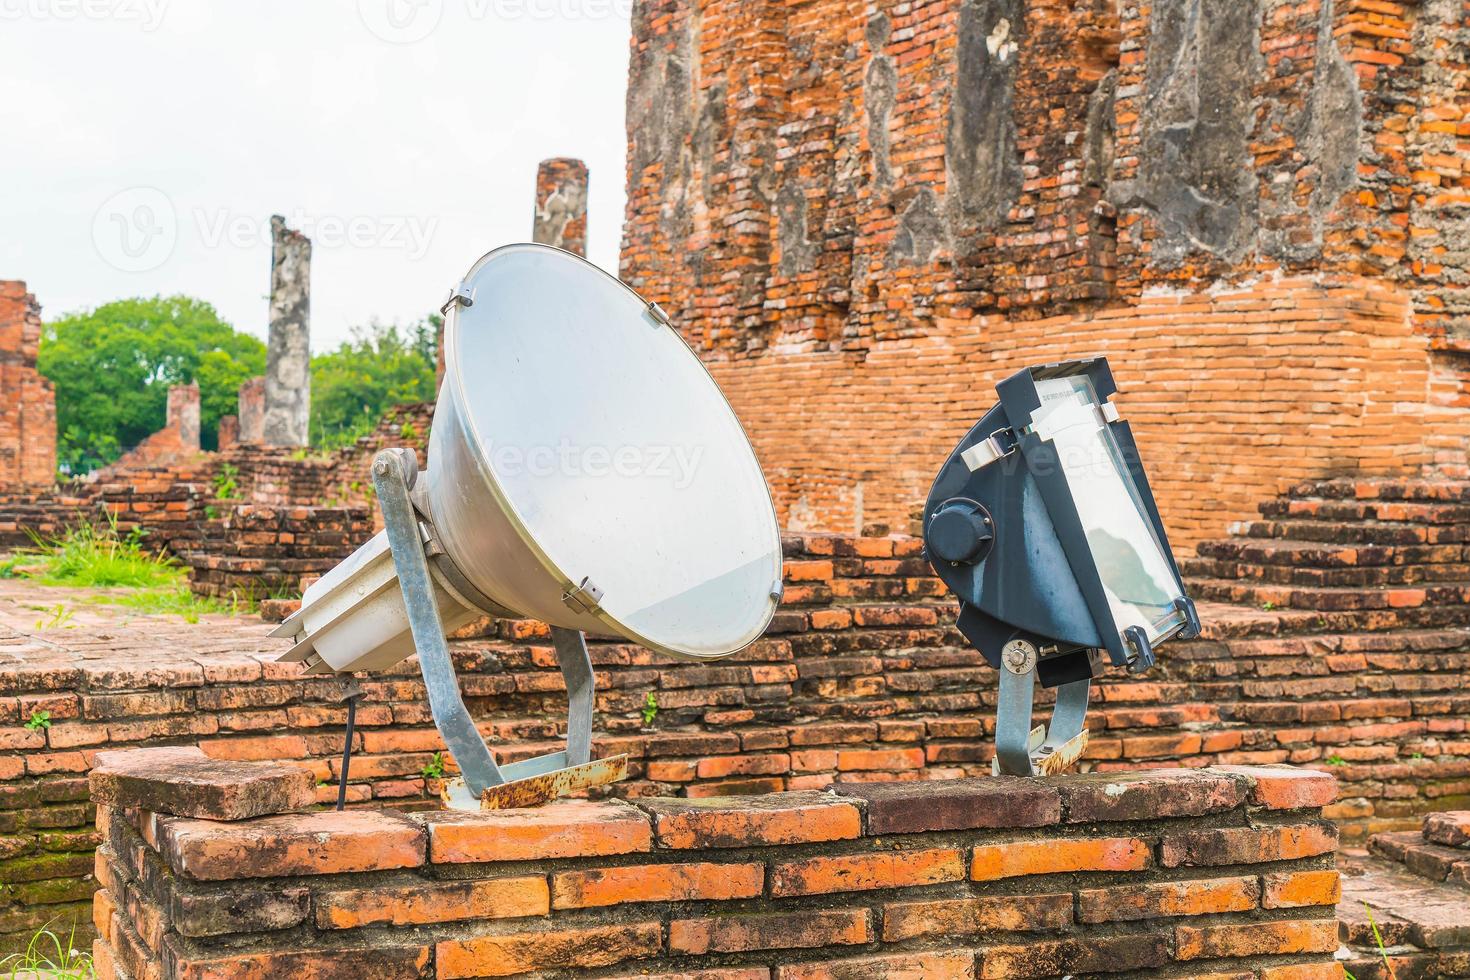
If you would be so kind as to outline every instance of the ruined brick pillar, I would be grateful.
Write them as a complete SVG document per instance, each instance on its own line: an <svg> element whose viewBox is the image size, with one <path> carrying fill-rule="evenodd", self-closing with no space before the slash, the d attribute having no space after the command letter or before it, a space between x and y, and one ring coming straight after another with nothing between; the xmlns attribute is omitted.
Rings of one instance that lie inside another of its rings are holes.
<svg viewBox="0 0 1470 980"><path fill-rule="evenodd" d="M587 234L587 203L589 172L583 161L570 158L555 158L540 162L538 170L536 188L536 203L533 241L558 247L582 256L586 256Z"/></svg>
<svg viewBox="0 0 1470 980"><path fill-rule="evenodd" d="M264 443L275 446L306 446L309 440L310 386L310 283L311 241L299 232L287 228L284 217L272 216L273 247L268 358L265 393Z"/></svg>
<svg viewBox="0 0 1470 980"><path fill-rule="evenodd" d="M201 394L197 383L172 386L168 391L166 428L177 433L180 449L187 451L198 451L200 447Z"/></svg>
<svg viewBox="0 0 1470 980"><path fill-rule="evenodd" d="M218 425L217 443L219 451L224 451L239 443L239 418L235 415L229 415L220 417Z"/></svg>
<svg viewBox="0 0 1470 980"><path fill-rule="evenodd" d="M264 440L266 381L265 377L257 377L249 380L242 384L238 393L238 441L247 444L261 444Z"/></svg>
<svg viewBox="0 0 1470 980"><path fill-rule="evenodd" d="M40 307L21 281L0 281L0 490L42 489L54 484L56 472L56 421L54 391L51 382L37 373L36 362L41 332Z"/></svg>

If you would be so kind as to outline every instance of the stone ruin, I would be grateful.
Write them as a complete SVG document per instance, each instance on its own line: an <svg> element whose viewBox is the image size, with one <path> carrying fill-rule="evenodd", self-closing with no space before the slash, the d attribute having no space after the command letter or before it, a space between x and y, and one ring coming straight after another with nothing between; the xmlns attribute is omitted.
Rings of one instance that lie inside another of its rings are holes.
<svg viewBox="0 0 1470 980"><path fill-rule="evenodd" d="M42 324L39 305L22 281L0 281L0 488L37 489L49 487L54 483L56 471L57 437L53 385L35 371Z"/></svg>
<svg viewBox="0 0 1470 980"><path fill-rule="evenodd" d="M304 447L309 445L310 399L310 331L309 327L311 242L303 235L286 227L284 217L272 216L271 223L273 244L268 356L262 436L266 445L282 447Z"/></svg>
<svg viewBox="0 0 1470 980"><path fill-rule="evenodd" d="M536 184L536 200L532 240L537 243L551 245L585 257L587 245L588 169L582 161L568 158L556 158L542 161L538 168Z"/></svg>
<svg viewBox="0 0 1470 980"><path fill-rule="evenodd" d="M1466 472L1470 318L1464 110L1470 94L1466 11L1459 1L1158 0L871 2L865 4L650 0L636 9L628 105L629 187L621 276L668 311L717 376L754 438L789 528L851 532L870 522L905 527L940 457L993 400L993 383L1027 364L1094 354L1109 355L1175 545L1191 545L1218 532L1297 479Z"/></svg>
<svg viewBox="0 0 1470 980"><path fill-rule="evenodd" d="M1121 786L1119 772L1161 766L1305 766L1336 777L1335 795L1187 796L1149 775L1150 799L1195 801L1178 817L1209 822L1192 862L1251 890L1204 899L1160 880L1087 879L1131 891L1133 940L1109 963L1079 960L1065 933L1095 921L1049 922L1038 909L997 927L957 884L923 912L942 936L1007 928L1053 932L1023 941L1039 971L1190 970L1199 949L1221 974L1285 979L1340 975L1324 958L1342 937L1356 977L1379 976L1363 921L1345 902L1337 934L1325 924L1337 891L1328 846L1373 847L1344 861L1350 896L1376 895L1403 976L1465 973L1470 947L1467 907L1402 877L1450 889L1462 859L1422 824L1426 813L1470 808L1470 463L1470 269L1465 256L1465 114L1470 101L1470 7L1458 0L1273 0L817 2L646 0L635 8L622 277L668 311L731 397L764 461L787 533L786 599L769 636L730 663L673 665L625 643L596 641L598 751L633 756L628 798L815 791L984 775L994 694L980 659L952 630L953 609L907 533L940 456L991 402L995 381L1026 364L1101 352L1111 357L1172 538L1207 627L1200 640L1172 645L1154 675L1102 681L1081 785ZM13 736L23 761L0 771L0 826L30 858L42 848L34 819L81 834L91 818L83 776L103 746L197 744L215 761L276 759L331 781L344 717L336 680L284 677L265 644L191 649L181 633L168 652L104 662L64 643L0 653L0 697L52 708L50 732ZM179 901L216 908L237 882L199 883L152 834L172 821L144 816L105 821L112 848L166 874L110 869L101 932L121 975L163 963L213 963L245 946L277 972L308 962L290 942L306 928L331 950L386 940L385 962L452 975L467 942L509 958L506 971L575 968L578 950L639 949L660 964L690 952L667 921L609 919L606 933L556 929L541 961L510 924L405 932L404 908L454 908L431 830L394 825L402 866L271 866L292 897L268 916L193 926L178 919ZM967 967L903 959L939 939L887 950L888 907L835 916L821 899L779 916L710 903L679 935L742 977L783 980ZM460 632L453 648L467 697L506 760L545 752L564 701L543 625L487 619ZM412 663L365 683L351 800L409 807L435 793L438 740ZM862 862L866 846L764 836L794 825L731 807L703 820L653 804L617 814L653 835L697 825L786 882L808 858L911 906L909 862ZM132 475L92 501L178 533L182 551L222 562L230 543L204 516L210 462L195 470ZM297 514L396 437L392 425L336 461L292 460L265 448L236 457L250 494ZM0 935L86 903L94 840L79 839L27 894L0 908ZM568 247L580 233L562 205L586 190L581 172L549 160L538 176L536 237ZM300 876L320 875L348 896L392 870L402 905L324 912ZM288 849L312 828L285 816L279 838L236 827L188 828ZM1286 861L1313 878L1283 894L1255 861ZM281 523L245 557L268 564L299 531ZM1024 975L1003 950L970 956L981 975ZM530 850L514 860L585 860L608 852ZM1167 843L1144 826L1149 867L1163 867ZM681 877L668 893L720 902ZM1247 915L1218 933L1194 916ZM876 810L864 803L853 841L871 833ZM823 844L789 861L765 847ZM34 522L23 494L0 512ZM1260 836L1300 818L1319 830ZM558 830L529 826L530 840L557 841ZM1261 926L1302 915L1302 932ZM241 445L252 441L242 392Z"/></svg>

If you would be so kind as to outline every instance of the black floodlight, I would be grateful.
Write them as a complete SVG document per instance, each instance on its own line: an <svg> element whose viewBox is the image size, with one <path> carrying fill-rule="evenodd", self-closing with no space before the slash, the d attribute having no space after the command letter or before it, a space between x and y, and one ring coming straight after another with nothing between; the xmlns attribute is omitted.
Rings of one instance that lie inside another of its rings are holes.
<svg viewBox="0 0 1470 980"><path fill-rule="evenodd" d="M1051 775L1073 764L1086 746L1085 717L1091 679L1102 670L1104 652L1112 665L1140 674L1154 665L1157 645L1173 637L1192 638L1201 632L1195 606L1186 594L1129 427L1109 400L1117 390L1105 358L1025 369L997 386L1000 402L967 434L942 468L925 506L924 537L929 562L960 601L959 630L1000 673L995 772L1022 775ZM1034 685L1058 689L1050 728L1031 728Z"/></svg>

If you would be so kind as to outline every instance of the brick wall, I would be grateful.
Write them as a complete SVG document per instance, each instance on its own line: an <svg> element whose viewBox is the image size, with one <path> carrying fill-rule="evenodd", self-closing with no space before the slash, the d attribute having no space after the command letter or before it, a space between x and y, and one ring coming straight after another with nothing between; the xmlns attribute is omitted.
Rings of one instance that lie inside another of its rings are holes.
<svg viewBox="0 0 1470 980"><path fill-rule="evenodd" d="M39 306L22 281L0 281L0 492L13 493L50 487L56 480L56 420L53 385L35 371L42 326Z"/></svg>
<svg viewBox="0 0 1470 980"><path fill-rule="evenodd" d="M276 765L218 767L197 755L115 752L91 777L105 843L97 853L96 956L101 977L371 976L464 978L597 969L602 976L672 976L756 980L920 976L950 978L1117 974L1136 976L1240 975L1272 979L1337 977L1335 833L1318 813L1332 779L1285 768L1144 773L1126 779L982 780L918 787L891 786L705 801L567 802L532 810L464 814L298 813L309 782Z"/></svg>
<svg viewBox="0 0 1470 980"><path fill-rule="evenodd" d="M243 442L218 453L180 452L180 426L171 424L148 441L149 452L140 451L97 473L49 492L0 492L0 547L27 547L32 533L51 538L76 525L115 520L120 531L144 530L149 546L180 559L191 568L191 580L198 594L245 599L298 592L301 575L320 575L372 535L381 519L372 496L369 468L374 454L388 446L412 446L425 459L433 409L430 403L394 408L372 432L338 451L320 454Z"/></svg>
<svg viewBox="0 0 1470 980"><path fill-rule="evenodd" d="M1462 0L1361 4L1338 0L1253 0L1213 7L1202 0L890 3L656 0L638 8L631 55L627 208L621 271L630 284L664 306L715 372L757 441L788 527L849 532L868 520L900 525L955 441L993 399L994 380L1027 364L1100 352L1110 355L1154 471L1168 473L1159 497L1172 531L1186 544L1217 533L1286 480L1354 472L1406 472L1427 461L1464 473L1470 229L1464 223L1470 12Z"/></svg>
<svg viewBox="0 0 1470 980"><path fill-rule="evenodd" d="M1431 404L1425 397L1433 378L1455 384L1410 325L1407 302L1391 290L1369 284L1326 286L1296 280L1208 294L1152 295L1138 306L1039 321L937 319L926 335L874 346L860 360L840 351L774 348L755 360L714 359L708 364L748 428L777 499L784 527L852 531L871 521L904 528L954 444L996 401L994 384L1027 365L1100 354L1108 356L1119 382L1118 406L1133 425L1171 541L1178 550L1222 532L1288 483L1321 473L1417 472L1423 465L1461 460L1470 425L1460 394Z"/></svg>
<svg viewBox="0 0 1470 980"><path fill-rule="evenodd" d="M712 664L681 664L626 643L595 639L589 646L597 674L596 752L630 754L630 779L614 788L619 796L691 798L860 786L876 782L951 780L988 774L996 697L996 676L952 629L954 611L910 538L789 537L785 601L769 635L735 658ZM1095 689L1084 770L1106 773L1161 766L1296 764L1334 775L1342 796L1323 810L1354 841L1378 831L1412 829L1425 811L1470 807L1470 702L1461 690L1470 655L1463 603L1360 603L1349 609L1295 608L1201 604L1206 633L1199 641L1168 644L1159 669L1140 680L1110 672ZM147 617L108 628L107 657L97 657L92 635L53 630L35 638L0 632L0 842L0 876L22 867L36 884L0 907L0 945L70 909L89 892L86 773L104 749L193 743L218 760L279 760L310 770L319 802L335 799L345 716L339 679L301 676L297 667L274 662L287 643L268 639L261 624L210 616L198 625ZM489 620L467 628L452 645L466 700L501 760L512 761L551 751L564 732L566 701L548 634L538 623ZM414 808L437 792L436 754L443 751L415 664L410 661L364 680L348 797L354 805ZM38 709L51 712L49 729L23 727Z"/></svg>
<svg viewBox="0 0 1470 980"><path fill-rule="evenodd" d="M321 577L372 536L372 519L366 508L324 507L274 507L249 504L233 506L221 501L222 516L202 522L200 536L181 553L181 560L190 570L190 585L195 594L248 602L272 596L299 596L303 576Z"/></svg>

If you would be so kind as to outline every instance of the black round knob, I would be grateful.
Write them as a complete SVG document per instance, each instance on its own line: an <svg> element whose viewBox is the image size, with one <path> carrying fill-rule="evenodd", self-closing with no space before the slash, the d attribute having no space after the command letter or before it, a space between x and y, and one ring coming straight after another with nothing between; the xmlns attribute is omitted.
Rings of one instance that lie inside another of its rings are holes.
<svg viewBox="0 0 1470 980"><path fill-rule="evenodd" d="M930 551L936 558L954 564L976 564L984 557L993 540L993 529L987 513L979 503L967 500L953 500L945 503L934 513L929 524L927 540Z"/></svg>

